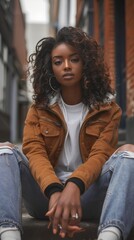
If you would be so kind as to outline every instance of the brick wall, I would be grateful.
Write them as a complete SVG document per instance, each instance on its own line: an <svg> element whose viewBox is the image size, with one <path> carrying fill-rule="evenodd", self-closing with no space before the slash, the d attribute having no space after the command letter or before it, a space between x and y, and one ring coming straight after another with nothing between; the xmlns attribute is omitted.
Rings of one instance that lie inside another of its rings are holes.
<svg viewBox="0 0 134 240"><path fill-rule="evenodd" d="M126 70L127 88L127 117L134 117L134 1L132 0L126 0L126 38Z"/></svg>
<svg viewBox="0 0 134 240"><path fill-rule="evenodd" d="M104 46L105 60L108 64L112 80L112 87L116 88L117 92L117 102L121 107L123 112L120 126L124 131L126 128L126 139L128 143L134 143L134 0L102 0L104 1L97 0L93 0L94 5L93 8L93 14L94 18L93 20L94 38ZM81 16L79 20L79 25L85 27L86 23L84 17L83 9L81 9Z"/></svg>
<svg viewBox="0 0 134 240"><path fill-rule="evenodd" d="M115 87L115 39L114 41L115 36L114 23L115 25L114 18L114 5L113 0L108 0L110 1L105 0L104 3L104 10L105 16L104 14L105 19L104 24L105 33L104 38L105 39L104 44L104 50L106 62L108 63L110 70L110 72L112 80L112 86Z"/></svg>
<svg viewBox="0 0 134 240"><path fill-rule="evenodd" d="M127 94L127 116L126 135L126 139L128 143L130 143L134 144L134 1L132 0L127 0L125 1L126 17L126 76Z"/></svg>
<svg viewBox="0 0 134 240"><path fill-rule="evenodd" d="M115 30L114 25L115 24L114 19L114 1L112 0L104 0L104 48L105 60L107 63L109 67L111 77L112 81L112 87L115 87L115 49L114 34ZM99 2L98 0L94 0L94 35L95 39L99 42L99 4L98 6Z"/></svg>

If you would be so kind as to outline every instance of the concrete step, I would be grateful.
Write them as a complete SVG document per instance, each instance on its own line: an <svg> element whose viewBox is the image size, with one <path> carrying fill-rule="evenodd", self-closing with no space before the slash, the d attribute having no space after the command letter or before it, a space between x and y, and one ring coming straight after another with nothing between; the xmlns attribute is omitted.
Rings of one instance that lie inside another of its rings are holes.
<svg viewBox="0 0 134 240"><path fill-rule="evenodd" d="M58 235L53 235L51 229L48 229L48 223L50 222L43 220L37 220L33 218L26 213L23 213L23 219L22 217L23 225L23 230L24 232L22 236L22 240L60 240L64 240L57 234ZM63 239L65 240L70 240L68 239L75 240L96 240L97 238L97 232L98 224L96 223L82 222L82 227L85 228L85 231L81 233L76 234L73 238L69 238L67 237ZM127 240L134 240L134 228L133 228Z"/></svg>
<svg viewBox="0 0 134 240"><path fill-rule="evenodd" d="M37 240L63 240L64 239L60 237L58 236L60 235L53 235L51 229L48 229L48 223L50 222L43 220L37 220L31 217L26 213L24 213L23 216L23 228L24 232L22 238L22 240L30 240L28 239ZM93 240L97 239L97 224L93 223L82 222L82 227L85 228L85 231L75 235L73 238L70 238L71 240ZM64 240L67 240L69 239L67 236Z"/></svg>

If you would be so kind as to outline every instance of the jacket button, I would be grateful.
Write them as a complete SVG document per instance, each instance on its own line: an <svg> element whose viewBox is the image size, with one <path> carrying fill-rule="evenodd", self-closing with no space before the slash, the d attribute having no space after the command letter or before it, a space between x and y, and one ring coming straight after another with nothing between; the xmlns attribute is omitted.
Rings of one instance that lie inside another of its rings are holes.
<svg viewBox="0 0 134 240"><path fill-rule="evenodd" d="M46 130L45 133L48 134L48 130Z"/></svg>

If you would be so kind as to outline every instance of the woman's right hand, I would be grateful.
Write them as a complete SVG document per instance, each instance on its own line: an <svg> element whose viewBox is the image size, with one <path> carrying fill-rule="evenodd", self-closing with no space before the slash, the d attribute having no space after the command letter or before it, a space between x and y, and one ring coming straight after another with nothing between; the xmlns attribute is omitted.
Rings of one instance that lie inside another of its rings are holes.
<svg viewBox="0 0 134 240"><path fill-rule="evenodd" d="M51 197L49 203L49 210L46 214L46 216L48 216L50 220L50 222L48 228L52 225L53 227L53 219L57 204L57 202L59 198L61 193L57 192L58 193L54 193ZM77 233L85 231L84 229L76 225L71 225L73 224L69 225L68 226L66 231L66 235L69 237L73 237L75 233ZM59 234L61 234L61 226L59 223Z"/></svg>
<svg viewBox="0 0 134 240"><path fill-rule="evenodd" d="M56 234L59 230L59 235L64 238L66 235L71 236L73 236L74 233L79 232L84 230L79 226L82 213L81 211L80 196L80 192L78 187L73 183L69 182L61 193L55 193L51 196L49 206L49 210L47 214L45 215L49 216L50 220L52 224L53 229L53 233ZM75 216L77 213L78 218L73 218L70 216Z"/></svg>

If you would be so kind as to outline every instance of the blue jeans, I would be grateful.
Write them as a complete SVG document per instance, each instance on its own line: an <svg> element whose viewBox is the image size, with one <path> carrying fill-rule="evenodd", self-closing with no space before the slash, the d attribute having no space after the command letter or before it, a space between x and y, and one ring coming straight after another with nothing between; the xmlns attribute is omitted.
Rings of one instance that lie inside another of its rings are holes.
<svg viewBox="0 0 134 240"><path fill-rule="evenodd" d="M91 185L89 189L81 196L81 201L83 213L83 220L99 221L98 233L103 229L110 226L114 226L120 229L122 234L123 239L126 239L134 223L134 155L130 156L128 152L120 152L112 155L108 161L105 164L99 177L95 183ZM29 214L34 217L40 219L45 219L45 214L48 209L48 200L42 192L30 172L27 158L15 147L10 153L0 153L0 225L16 226L22 231L21 214L21 200L23 196L25 205Z"/></svg>

